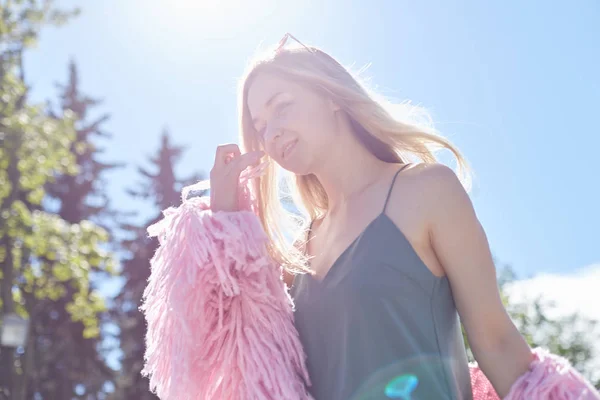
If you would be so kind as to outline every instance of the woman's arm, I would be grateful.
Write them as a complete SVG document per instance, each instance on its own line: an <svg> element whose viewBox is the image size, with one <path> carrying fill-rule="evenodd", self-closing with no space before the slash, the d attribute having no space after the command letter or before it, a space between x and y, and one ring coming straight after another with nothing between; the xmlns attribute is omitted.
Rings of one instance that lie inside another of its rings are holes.
<svg viewBox="0 0 600 400"><path fill-rule="evenodd" d="M474 355L481 368L501 397L506 396L514 382L527 371L533 359L531 349L513 324L502 303L497 284L495 268L486 235L476 215L469 197L454 172L446 166L436 164L427 167L423 172L427 187L430 215L430 239L435 252L450 282L455 302Z"/></svg>
<svg viewBox="0 0 600 400"><path fill-rule="evenodd" d="M149 235L158 237L160 245L151 260L151 272L144 294L142 308L147 324L145 363L142 373L149 378L151 390L162 399L244 399L265 398L265 381L272 398L306 400L311 398L305 388L310 381L306 368L304 353L293 323L293 311L290 300L283 287L276 263L269 257L266 246L267 237L259 220L253 211L212 211L207 197L190 197L184 195L182 205L165 210L163 219L148 228Z"/></svg>

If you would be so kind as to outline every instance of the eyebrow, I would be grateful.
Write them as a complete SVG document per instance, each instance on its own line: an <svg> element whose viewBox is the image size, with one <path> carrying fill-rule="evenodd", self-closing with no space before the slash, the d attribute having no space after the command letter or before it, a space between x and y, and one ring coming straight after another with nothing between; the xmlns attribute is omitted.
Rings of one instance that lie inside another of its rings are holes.
<svg viewBox="0 0 600 400"><path fill-rule="evenodd" d="M278 96L279 96L284 93L282 92L275 92L277 93L273 94L265 104L265 108L269 108ZM258 121L256 118L253 118L252 122L253 124L254 127Z"/></svg>

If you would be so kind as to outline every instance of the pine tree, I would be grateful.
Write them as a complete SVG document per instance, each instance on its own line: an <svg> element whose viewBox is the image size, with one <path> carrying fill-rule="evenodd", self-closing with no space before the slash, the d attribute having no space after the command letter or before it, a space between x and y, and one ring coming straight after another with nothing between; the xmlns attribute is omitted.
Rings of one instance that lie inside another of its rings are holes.
<svg viewBox="0 0 600 400"><path fill-rule="evenodd" d="M105 189L107 185L104 174L115 168L122 167L123 164L101 162L100 157L106 150L100 147L95 139L110 139L111 135L103 130L102 126L110 117L106 114L102 115L92 122L87 122L91 109L101 104L99 100L88 97L82 94L80 90L79 75L75 64L72 60L69 66L69 76L67 85L57 85L60 91L60 113L69 110L75 114L76 139L71 146L79 171L78 175L60 175L47 189L49 195L60 201L60 209L58 213L61 217L70 222L77 222L88 218L101 225L105 225L105 218L115 216L116 212L111 209L109 199Z"/></svg>
<svg viewBox="0 0 600 400"><path fill-rule="evenodd" d="M118 379L117 399L133 399L148 400L158 398L149 391L148 380L141 376L143 361L146 326L143 314L138 310L150 270L149 262L158 245L156 238L148 238L146 228L161 217L160 212L167 207L180 205L180 193L183 186L200 180L198 175L187 179L177 179L174 169L182 154L182 149L171 144L169 133L165 130L162 136L161 146L156 156L152 157L150 161L154 171L143 168L137 169L142 178L137 188L127 191L136 201L145 200L150 202L156 210L154 215L141 224L124 224L123 228L129 236L122 244L127 256L122 262L122 275L127 281L115 301L117 305L116 314L119 322L122 357L122 374Z"/></svg>
<svg viewBox="0 0 600 400"><path fill-rule="evenodd" d="M101 151L94 139L111 137L102 130L102 124L109 119L108 115L103 115L91 123L87 121L91 109L100 102L86 96L81 93L76 65L72 61L69 66L69 76L67 85L57 85L60 91L60 109L49 113L54 117L69 112L74 115L75 139L70 146L70 150L74 157L79 174L59 174L45 186L47 193L53 200L53 204L58 203L57 215L69 223L75 224L90 220L106 227L104 217L116 214L110 210L103 173L119 165L102 163L98 158ZM67 301L77 293L77 288L65 282L66 295L56 300L47 299L39 304L40 314L46 316L43 321L44 331L44 340L55 348L63 348L63 356L58 359L52 357L38 358L38 385L42 394L49 398L56 398L62 393L73 397L73 389L79 398L97 397L106 393L105 383L114 381L114 372L106 365L105 356L102 351L102 329L96 337L85 337L83 333L84 328L81 322L72 320L67 310ZM101 271L93 271L97 280L102 277ZM95 283L91 281L90 288L95 291Z"/></svg>

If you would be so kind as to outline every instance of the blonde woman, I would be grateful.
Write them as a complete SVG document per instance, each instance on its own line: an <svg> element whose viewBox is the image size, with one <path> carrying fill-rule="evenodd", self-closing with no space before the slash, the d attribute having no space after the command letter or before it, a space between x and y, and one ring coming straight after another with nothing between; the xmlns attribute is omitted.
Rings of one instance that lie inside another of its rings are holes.
<svg viewBox="0 0 600 400"><path fill-rule="evenodd" d="M364 88L347 69L322 50L306 46L286 47L287 34L276 50L252 63L241 84L240 99L242 152L235 143L218 147L211 175L210 203L198 204L202 211L186 208L171 222L155 232L168 245L169 236L174 238L170 249L155 256L146 309L163 308L162 301L179 308L178 318L187 319L187 328L203 323L212 327L189 340L173 326L180 321L157 312L149 317L149 374L162 375L152 383L170 394L176 374L163 368L184 358L188 364L180 370L189 398L304 399L305 393L296 382L286 386L290 371L298 372L315 400L380 399L473 399L474 392L461 331L462 321L476 361L499 396L505 397L541 357L531 350L515 327L502 305L488 242L464 186L468 184L468 168L459 150L429 127L414 121L414 109L407 105L395 111ZM265 259L281 267L295 307L293 319L305 357L308 377L301 375L304 365L298 360L294 329L287 326L288 315L282 309L284 288L257 274L265 271ZM286 223L294 218L282 206L276 165L289 173L286 188L293 192L295 205L309 217L308 225ZM240 175L250 167L261 168L262 175L250 180L251 208L241 206ZM184 264L200 264L209 277L168 280L170 287L158 278L177 275ZM433 150L448 149L456 158L459 174L437 162ZM197 304L219 304L200 315L191 317ZM212 349L192 358L185 349L195 349L199 346ZM155 295L166 286L182 299L170 301L170 294ZM179 336L162 346L172 352L177 348L177 358L157 344L174 334ZM286 236L291 228L299 239L292 246ZM202 227L199 235L191 223L176 224L187 219ZM265 253L255 244L264 239ZM188 386L202 377L202 386ZM201 291L205 295L199 300L191 299Z"/></svg>
<svg viewBox="0 0 600 400"><path fill-rule="evenodd" d="M301 208L312 218L305 249L311 274L285 274L296 306L295 321L307 358L315 399L342 400L358 395L357 390L380 384L378 373L390 379L410 373L419 379L411 398L471 399L471 385L459 319L463 322L476 359L500 395L506 395L514 381L526 371L532 360L532 352L505 312L498 290L494 265L487 241L464 187L451 169L437 162L430 148L437 146L451 150L466 173L464 159L453 145L432 131L395 118L339 63L319 49L301 46L294 49L280 48L272 58L255 63L244 79L241 96L242 144L249 151L262 151L280 167L292 173ZM303 258L288 248L275 232L282 218L275 214L280 202L274 181L274 168L270 168L257 187L259 216L272 234L273 250L285 266ZM213 207L228 209L236 205L217 202ZM413 157L423 162L409 164Z"/></svg>

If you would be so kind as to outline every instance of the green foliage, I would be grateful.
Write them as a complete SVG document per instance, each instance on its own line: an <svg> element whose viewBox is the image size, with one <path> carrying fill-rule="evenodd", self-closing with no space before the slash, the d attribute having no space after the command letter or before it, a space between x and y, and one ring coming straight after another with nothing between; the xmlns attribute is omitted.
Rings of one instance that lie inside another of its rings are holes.
<svg viewBox="0 0 600 400"><path fill-rule="evenodd" d="M54 0L33 0L23 1L11 0L3 2L0 6L1 17L0 20L0 36L3 42L11 48L18 47L30 48L36 45L40 29L48 25L61 26L80 13L80 9L75 9L67 11L54 8Z"/></svg>
<svg viewBox="0 0 600 400"><path fill-rule="evenodd" d="M75 138L74 113L67 112L59 118L46 116L41 106L25 105L17 109L18 96L22 96L24 85L9 73L4 76L0 84L0 92L5 101L2 105L2 118L0 122L3 133L0 157L0 182L4 183L0 192L1 210L0 236L10 238L11 248L3 248L0 255L4 261L7 252L11 251L15 276L25 278L16 290L23 290L35 293L35 297L55 299L64 293L63 284L72 281L84 294L89 284L89 268L111 271L115 262L108 253L100 247L109 238L105 230L87 221L76 224L69 224L56 215L37 209L45 195L44 186L58 175L64 174L75 175L78 170L69 147ZM98 324L94 314L105 309L102 302L94 297L85 302L82 296L78 307L71 307L73 311L85 308L90 310L83 319L81 311L72 317L81 319L90 332L98 332ZM17 167L16 177L8 177L11 163ZM8 201L12 193L15 200Z"/></svg>
<svg viewBox="0 0 600 400"><path fill-rule="evenodd" d="M98 353L97 345L101 332L101 317L107 310L107 305L94 286L93 275L99 272L114 273L115 261L113 255L107 251L110 238L107 230L91 220L92 214L69 218L47 209L48 189L58 181L74 182L82 164L81 153L73 151L80 134L74 127L80 126L81 115L66 106L56 113L49 112L44 105L28 102L27 94L28 88L24 81L23 51L34 44L42 27L49 24L60 25L78 12L56 11L51 0L4 1L0 6L0 268L0 290L3 312L14 311L30 319L30 338L24 356L3 349L0 360L0 385L10 390L10 398L76 398L75 385L85 382L85 395L101 392L103 384L111 375ZM63 198L63 209L82 209L87 193L82 189L76 199ZM95 382L89 374L99 375ZM66 185L66 191L75 189Z"/></svg>
<svg viewBox="0 0 600 400"><path fill-rule="evenodd" d="M593 369L597 362L594 345L600 342L600 335L598 335L598 322L587 318L578 313L563 315L557 313L555 304L539 297L530 301L509 303L507 309L518 329L532 347L544 347L553 353L566 358L579 371L598 386L600 386L600 378Z"/></svg>

